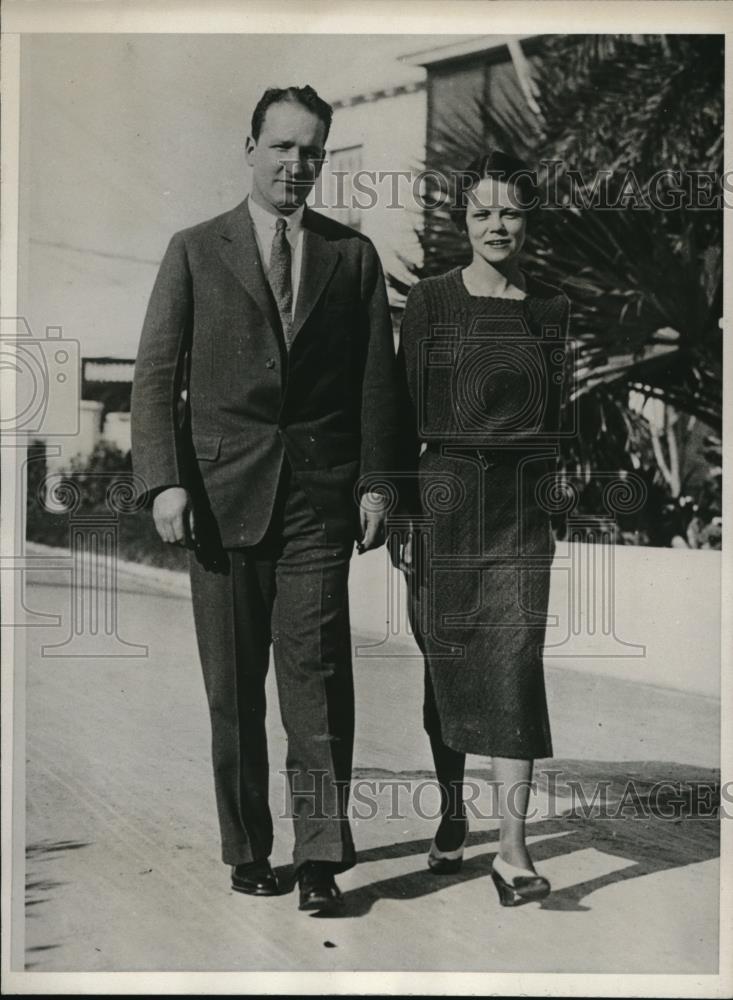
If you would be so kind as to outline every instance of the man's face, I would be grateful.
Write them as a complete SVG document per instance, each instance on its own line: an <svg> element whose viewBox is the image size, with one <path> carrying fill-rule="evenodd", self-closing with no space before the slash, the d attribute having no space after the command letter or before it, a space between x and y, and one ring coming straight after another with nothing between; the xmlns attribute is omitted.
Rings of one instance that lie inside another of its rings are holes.
<svg viewBox="0 0 733 1000"><path fill-rule="evenodd" d="M258 139L247 138L246 147L247 162L253 169L252 196L263 208L287 214L291 213L304 203L320 172L323 162L326 127L319 117L298 103L284 101L270 106L267 110Z"/></svg>

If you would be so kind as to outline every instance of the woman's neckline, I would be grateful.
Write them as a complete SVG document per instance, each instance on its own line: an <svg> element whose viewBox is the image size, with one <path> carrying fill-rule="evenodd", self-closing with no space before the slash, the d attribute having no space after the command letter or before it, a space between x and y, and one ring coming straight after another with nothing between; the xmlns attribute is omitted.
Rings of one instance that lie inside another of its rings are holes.
<svg viewBox="0 0 733 1000"><path fill-rule="evenodd" d="M454 269L454 273L462 290L466 296L472 299L491 299L501 301L518 302L522 302L526 300L529 294L526 290L522 297L502 295L504 296L494 295L478 295L470 292L465 283L463 272L463 268L460 266ZM524 279L527 280L526 274Z"/></svg>

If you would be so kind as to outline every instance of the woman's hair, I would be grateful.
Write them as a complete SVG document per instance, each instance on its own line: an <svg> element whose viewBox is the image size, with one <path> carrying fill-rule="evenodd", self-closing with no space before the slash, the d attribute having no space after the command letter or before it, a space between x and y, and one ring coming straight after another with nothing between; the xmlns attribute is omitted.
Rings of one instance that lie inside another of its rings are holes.
<svg viewBox="0 0 733 1000"><path fill-rule="evenodd" d="M460 231L466 231L466 211L472 192L483 179L490 178L513 185L518 201L518 207L529 213L537 207L537 174L525 161L499 150L493 150L476 158L464 169L453 174L454 182L454 195L450 213L454 223Z"/></svg>

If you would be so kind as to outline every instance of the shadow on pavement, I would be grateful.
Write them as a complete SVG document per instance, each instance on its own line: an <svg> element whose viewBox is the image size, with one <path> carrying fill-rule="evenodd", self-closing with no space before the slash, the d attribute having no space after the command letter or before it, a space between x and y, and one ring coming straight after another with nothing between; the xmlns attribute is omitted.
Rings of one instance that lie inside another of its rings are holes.
<svg viewBox="0 0 733 1000"><path fill-rule="evenodd" d="M537 767L537 784L546 804L545 815L528 824L532 856L538 866L547 861L590 849L628 862L624 867L557 890L539 904L543 909L580 912L592 909L583 901L600 888L658 872L666 871L720 857L719 774L716 770L664 762L607 762L554 760ZM430 839L408 840L359 851L359 863L415 856L417 870L345 892L343 911L330 917L364 917L380 899L412 901L451 886L481 878L487 879L487 892L495 893L488 877L498 844L498 829L479 831L479 820L473 818L466 847L491 846L486 852L468 857L459 873L451 876L434 876L425 865ZM359 775L404 780L424 780L427 772L398 772L360 770ZM466 778L492 780L491 769L467 771ZM292 868L281 869L283 885L293 887Z"/></svg>
<svg viewBox="0 0 733 1000"><path fill-rule="evenodd" d="M41 874L36 871L36 865L52 861L62 853L81 849L90 845L86 842L67 840L63 841L46 841L28 845L26 849L27 868L26 873L26 917L36 916L35 908L47 902L53 892L68 883ZM46 952L60 948L59 944L39 944L26 948L26 955L40 957ZM39 962L26 960L25 969L30 970L38 966Z"/></svg>

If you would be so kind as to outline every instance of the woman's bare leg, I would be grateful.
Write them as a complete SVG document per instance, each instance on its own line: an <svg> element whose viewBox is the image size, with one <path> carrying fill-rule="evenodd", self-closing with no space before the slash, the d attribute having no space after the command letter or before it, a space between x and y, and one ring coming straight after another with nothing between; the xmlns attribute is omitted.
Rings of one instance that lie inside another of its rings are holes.
<svg viewBox="0 0 733 1000"><path fill-rule="evenodd" d="M494 775L497 783L498 809L501 820L499 854L504 861L517 867L535 870L525 842L525 827L533 765L533 760L493 757Z"/></svg>

